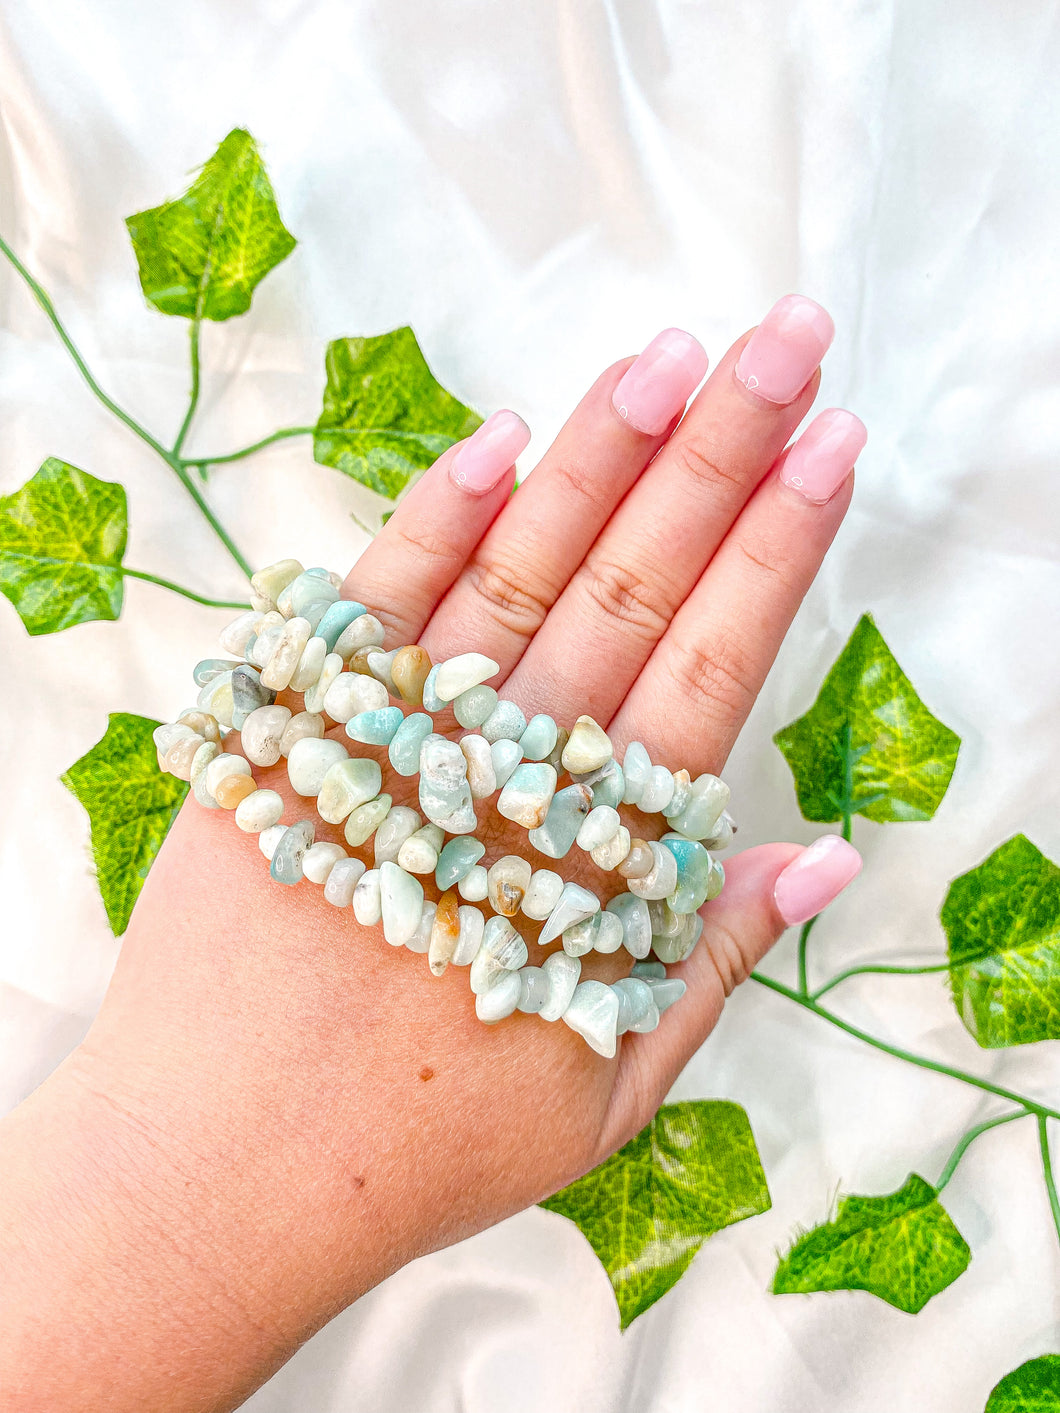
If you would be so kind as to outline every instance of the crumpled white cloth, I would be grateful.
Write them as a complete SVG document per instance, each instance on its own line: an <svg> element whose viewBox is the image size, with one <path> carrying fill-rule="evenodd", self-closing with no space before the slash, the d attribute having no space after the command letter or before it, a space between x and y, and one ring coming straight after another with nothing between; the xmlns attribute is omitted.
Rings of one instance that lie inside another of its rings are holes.
<svg viewBox="0 0 1060 1413"><path fill-rule="evenodd" d="M870 427L852 508L727 767L742 842L810 838L771 732L804 710L861 612L868 609L930 707L965 740L951 790L933 823L855 827L865 871L813 934L814 967L927 957L942 945L938 911L948 883L1020 829L1053 858L1060 857L1057 624L1060 594L1058 279L1060 30L1055 6L765 0L759 4L554 0L427 6L414 0L186 0L178 11L133 0L9 0L0 13L0 226L50 288L103 384L154 428L172 434L187 396L186 325L145 310L121 218L175 193L231 126L246 124L260 141L298 251L260 288L250 317L205 330L206 390L192 445L224 450L317 414L325 340L412 323L442 382L482 410L513 405L534 428L529 467L599 369L673 323L695 331L714 359L780 295L796 289L825 303L838 325L817 406L850 406ZM575 1227L537 1208L405 1269L319 1333L247 1406L256 1413L523 1413L678 1413L716 1407L730 1413L970 1413L1004 1372L1058 1344L1060 1269L1030 1126L1016 1123L980 1139L946 1192L947 1206L975 1252L969 1271L914 1319L863 1293L769 1296L776 1249L826 1214L836 1191L892 1191L912 1169L934 1180L960 1130L997 1107L974 1091L872 1052L749 984L678 1082L674 1097L730 1096L746 1106L765 1161L774 1209L711 1239L677 1287L621 1336L607 1279ZM56 778L102 734L109 709L165 716L186 703L189 670L222 617L131 582L124 619L31 641L1 601L3 809L0 838L0 1085L6 1106L28 1093L79 1039L101 998L116 954L88 868L86 818ZM130 488L131 563L218 592L238 586L220 550L165 470L90 398L25 289L0 269L0 491L14 490L52 453ZM343 565L360 547L350 484L312 462L303 441L216 473L211 495L251 557ZM850 982L834 1002L870 1030L1055 1100L1060 1086L1056 1045L981 1053L957 1023L939 977ZM790 976L794 933L769 962Z"/></svg>

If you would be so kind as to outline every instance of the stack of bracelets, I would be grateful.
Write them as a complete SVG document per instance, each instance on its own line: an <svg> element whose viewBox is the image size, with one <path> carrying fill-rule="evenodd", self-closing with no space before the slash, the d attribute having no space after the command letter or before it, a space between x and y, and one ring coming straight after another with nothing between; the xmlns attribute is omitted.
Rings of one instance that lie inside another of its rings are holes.
<svg viewBox="0 0 1060 1413"><path fill-rule="evenodd" d="M478 1018L490 1024L518 1011L565 1022L602 1055L612 1057L619 1034L654 1030L663 1011L683 995L686 983L666 975L665 965L687 959L703 931L698 909L721 892L725 870L709 851L727 848L736 827L726 811L730 790L718 777L653 765L643 745L630 743L620 765L606 732L589 716L580 716L569 732L544 713L530 718L486 684L500 666L484 655L469 652L434 665L419 645L383 651L384 627L362 604L341 599L339 576L286 559L253 575L253 606L223 631L220 645L233 659L204 659L194 670L198 704L153 733L161 769L188 782L200 806L232 810L239 829L255 835L277 883L317 883L330 905L352 908L360 925L381 924L386 942L426 954L431 972L439 977L449 964L469 967ZM592 890L512 853L485 864L474 804L498 792L497 813L527 829L532 848L552 861L564 858L576 843L602 871L617 871L628 887L603 906ZM282 824L283 798L254 782L252 766L274 767L283 756L293 792L315 800L319 818L342 829L352 851L373 843L373 868L334 842L316 842L313 818ZM325 738L326 720L343 725L351 741L386 748L390 765L400 777L418 777L419 813L382 792L382 770L376 758L350 754L343 742ZM615 952L622 946L635 959L631 975L612 984L580 979L582 955ZM663 815L671 831L656 842L632 836L617 810L620 804ZM538 946L561 938L563 948L528 966L528 947L510 919L519 914L541 924ZM456 741L436 732L432 715L450 710L468 734ZM300 713L274 702L282 690L305 695ZM228 730L239 731L243 755L223 750ZM426 900L421 879L433 873L439 901Z"/></svg>

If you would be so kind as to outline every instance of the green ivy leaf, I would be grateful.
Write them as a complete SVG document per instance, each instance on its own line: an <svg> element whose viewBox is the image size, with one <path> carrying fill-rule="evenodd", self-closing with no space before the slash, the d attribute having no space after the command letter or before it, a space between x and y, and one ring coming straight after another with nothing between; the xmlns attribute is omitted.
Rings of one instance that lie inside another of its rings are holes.
<svg viewBox="0 0 1060 1413"><path fill-rule="evenodd" d="M1006 842L975 868L952 881L939 915L947 935L953 1000L964 1025L982 1048L998 1048L1060 1037L1060 869L1021 833Z"/></svg>
<svg viewBox="0 0 1060 1413"><path fill-rule="evenodd" d="M90 620L115 620L120 614L123 597L122 558L127 544L126 494L121 484L100 480L60 460L49 457L31 479L11 495L0 497L0 591L11 601L31 635L49 634Z"/></svg>
<svg viewBox="0 0 1060 1413"><path fill-rule="evenodd" d="M128 713L113 713L104 737L60 777L88 811L98 884L113 933L121 936L127 926L134 904L153 861L190 786L159 770L152 732L161 723Z"/></svg>
<svg viewBox="0 0 1060 1413"><path fill-rule="evenodd" d="M881 822L929 820L948 789L961 739L930 713L899 666L868 613L863 615L825 680L812 708L772 737L793 771L800 809L807 820L829 823L841 819L846 811Z"/></svg>
<svg viewBox="0 0 1060 1413"><path fill-rule="evenodd" d="M840 1202L836 1220L818 1226L797 1239L779 1263L772 1286L773 1293L798 1293L841 1290L865 1290L907 1313L917 1313L931 1297L947 1287L967 1268L971 1250L940 1203L935 1188L913 1173L895 1193L879 1196L848 1196Z"/></svg>
<svg viewBox="0 0 1060 1413"><path fill-rule="evenodd" d="M1026 1362L1000 1380L990 1394L984 1413L1060 1413L1060 1354L1047 1354Z"/></svg>
<svg viewBox="0 0 1060 1413"><path fill-rule="evenodd" d="M137 260L141 285L147 301L164 314L222 320L247 312L256 284L292 251L297 243L282 223L271 184L252 136L240 128L229 133L182 197L127 218L126 223Z"/></svg>
<svg viewBox="0 0 1060 1413"><path fill-rule="evenodd" d="M603 1263L617 1298L623 1330L677 1282L704 1241L723 1227L767 1210L771 1205L766 1180L745 1111L735 1103L714 1100L685 1102L663 1106L645 1129L600 1166L539 1205L575 1221Z"/></svg>
<svg viewBox="0 0 1060 1413"><path fill-rule="evenodd" d="M395 499L414 476L431 465L440 454L481 426L482 418L447 392L433 377L411 328L406 326L376 337L340 339L329 343L326 355L326 383L321 414L314 433L314 457L317 462L336 468L389 499Z"/></svg>

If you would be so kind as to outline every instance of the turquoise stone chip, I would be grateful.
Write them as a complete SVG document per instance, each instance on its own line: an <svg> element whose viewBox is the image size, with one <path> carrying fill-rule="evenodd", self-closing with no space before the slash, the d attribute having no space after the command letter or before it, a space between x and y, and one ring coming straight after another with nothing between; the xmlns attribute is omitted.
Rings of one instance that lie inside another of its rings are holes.
<svg viewBox="0 0 1060 1413"><path fill-rule="evenodd" d="M623 801L626 785L624 771L618 761L613 758L604 765L589 774L576 776L577 782L587 784L592 792L594 806L606 805L616 809Z"/></svg>
<svg viewBox="0 0 1060 1413"><path fill-rule="evenodd" d="M426 712L435 713L443 711L450 704L438 697L435 691L435 684L441 664L436 664L429 672L424 684L423 693L423 706Z"/></svg>
<svg viewBox="0 0 1060 1413"><path fill-rule="evenodd" d="M271 877L278 882L290 885L298 883L303 877L302 861L307 850L314 841L314 824L308 820L303 820L289 826L279 841L271 862L270 869Z"/></svg>
<svg viewBox="0 0 1060 1413"><path fill-rule="evenodd" d="M666 968L661 962L643 960L634 962L630 975L644 979L655 978L664 980L667 976Z"/></svg>
<svg viewBox="0 0 1060 1413"><path fill-rule="evenodd" d="M505 786L522 759L522 751L518 742L503 737L491 745L491 755L498 788Z"/></svg>
<svg viewBox="0 0 1060 1413"><path fill-rule="evenodd" d="M346 734L352 739L362 743L378 745L389 745L404 720L402 710L397 707L386 707L359 713L346 723Z"/></svg>
<svg viewBox="0 0 1060 1413"><path fill-rule="evenodd" d="M717 777L710 775L700 775L691 785L691 798L685 809L678 814L667 817L672 830L688 838L697 840L711 837L729 801L729 787Z"/></svg>
<svg viewBox="0 0 1060 1413"><path fill-rule="evenodd" d="M525 715L515 703L502 699L482 724L480 733L492 744L503 737L518 742L527 726Z"/></svg>
<svg viewBox="0 0 1060 1413"><path fill-rule="evenodd" d="M307 620L310 626L311 633L315 634L317 627L332 605L332 600L318 599L310 602L304 606L299 616Z"/></svg>
<svg viewBox="0 0 1060 1413"><path fill-rule="evenodd" d="M424 713L412 713L404 719L389 743L389 759L392 766L401 776L410 777L419 773L420 752L423 740L433 731L432 718Z"/></svg>
<svg viewBox="0 0 1060 1413"><path fill-rule="evenodd" d="M347 599L331 603L315 627L315 635L325 639L328 654L333 652L339 636L354 620L367 612L364 605Z"/></svg>
<svg viewBox="0 0 1060 1413"><path fill-rule="evenodd" d="M196 664L193 673L193 679L196 685L200 687L205 686L215 678L227 671L233 671L240 665L237 661L222 659L205 659Z"/></svg>
<svg viewBox="0 0 1060 1413"><path fill-rule="evenodd" d="M444 892L462 880L485 854L485 845L476 838L462 835L447 842L440 853L435 871L435 880L439 889Z"/></svg>
<svg viewBox="0 0 1060 1413"><path fill-rule="evenodd" d="M286 592L290 596L291 616L304 616L305 609L312 603L323 601L330 604L338 600L339 592L328 580L310 571L305 571L296 578Z"/></svg>
<svg viewBox="0 0 1060 1413"><path fill-rule="evenodd" d="M546 714L539 713L533 716L519 738L519 744L525 759L534 762L543 761L555 748L558 737L558 727L554 719Z"/></svg>
<svg viewBox="0 0 1060 1413"><path fill-rule="evenodd" d="M498 694L495 689L486 685L480 685L471 688L458 696L452 703L457 722L466 729L473 730L481 725L497 706Z"/></svg>
<svg viewBox="0 0 1060 1413"><path fill-rule="evenodd" d="M677 863L678 875L678 886L667 900L672 911L677 914L695 913L707 900L713 869L713 860L702 844L678 835L669 834L662 836L661 844L672 853Z"/></svg>
<svg viewBox="0 0 1060 1413"><path fill-rule="evenodd" d="M589 791L587 787L575 784L559 791L554 795L545 820L541 826L528 831L528 838L535 849L549 857L556 859L564 857L572 847L579 829L590 807Z"/></svg>
<svg viewBox="0 0 1060 1413"><path fill-rule="evenodd" d="M652 939L651 921L647 902L625 891L611 899L607 904L606 910L616 915L622 924L623 930L623 944L629 954L636 958L645 958L651 949Z"/></svg>
<svg viewBox="0 0 1060 1413"><path fill-rule="evenodd" d="M276 692L261 686L259 670L248 664L238 664L233 671L231 680L233 700L232 724L234 728L241 729L250 713L259 707L273 704L276 698Z"/></svg>

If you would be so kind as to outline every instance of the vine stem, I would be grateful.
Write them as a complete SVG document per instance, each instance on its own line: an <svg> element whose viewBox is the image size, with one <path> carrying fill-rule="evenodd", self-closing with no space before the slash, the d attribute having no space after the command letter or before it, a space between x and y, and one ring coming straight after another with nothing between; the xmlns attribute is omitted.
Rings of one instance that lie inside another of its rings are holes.
<svg viewBox="0 0 1060 1413"><path fill-rule="evenodd" d="M854 976L866 974L895 975L915 975L936 973L950 970L950 962L941 962L936 964L914 965L900 965L866 964L848 969L838 974L809 995L811 1000L817 1001L824 995L842 982Z"/></svg>
<svg viewBox="0 0 1060 1413"><path fill-rule="evenodd" d="M794 1002L858 1040L913 1065L947 1076L1017 1104L1029 1113L1060 1119L1060 1112L1036 1102L1021 1094L956 1068L895 1046L858 1028L819 1004L816 1000L754 970L750 977L760 984Z"/></svg>
<svg viewBox="0 0 1060 1413"><path fill-rule="evenodd" d="M190 349L191 387L189 405L172 449L173 456L186 464L180 454L196 411L200 392L200 348L201 316L197 312L190 322Z"/></svg>
<svg viewBox="0 0 1060 1413"><path fill-rule="evenodd" d="M839 753L843 766L843 795L841 801L831 797L839 807L842 820L841 837L847 842L851 842L853 809L855 802L853 795L853 770L855 755L852 746L852 731L848 722L843 729L843 744ZM807 943L811 932L820 914L805 921L799 936L797 952L798 990L800 995L809 996Z"/></svg>
<svg viewBox="0 0 1060 1413"><path fill-rule="evenodd" d="M936 1191L940 1193L952 1177L967 1148L982 1134L997 1126L1022 1118L1030 1116L1031 1111L1024 1107L1019 1110L986 1120L972 1127L961 1137L949 1158L936 1184Z"/></svg>
<svg viewBox="0 0 1060 1413"><path fill-rule="evenodd" d="M89 389L102 405L157 454L174 472L243 574L248 578L253 574L251 568L194 483L186 463L176 454L162 445L151 433L112 399L98 383L58 315L50 297L0 235L0 251L16 271L44 312Z"/></svg>
<svg viewBox="0 0 1060 1413"><path fill-rule="evenodd" d="M1060 1200L1053 1174L1050 1154L1047 1121L1048 1114L1041 1110L1038 1115L1038 1130L1044 1179L1057 1236L1060 1241Z"/></svg>
<svg viewBox="0 0 1060 1413"><path fill-rule="evenodd" d="M145 571L139 571L123 566L121 571L123 576L148 582L164 588L204 606L230 609L245 610L251 608L247 602L219 600L200 595L194 591L162 577Z"/></svg>
<svg viewBox="0 0 1060 1413"><path fill-rule="evenodd" d="M243 459L252 455L274 443L293 437L314 434L314 426L284 428L280 429L252 444L234 452L213 456L197 456L183 460L184 464L201 466L225 464Z"/></svg>

